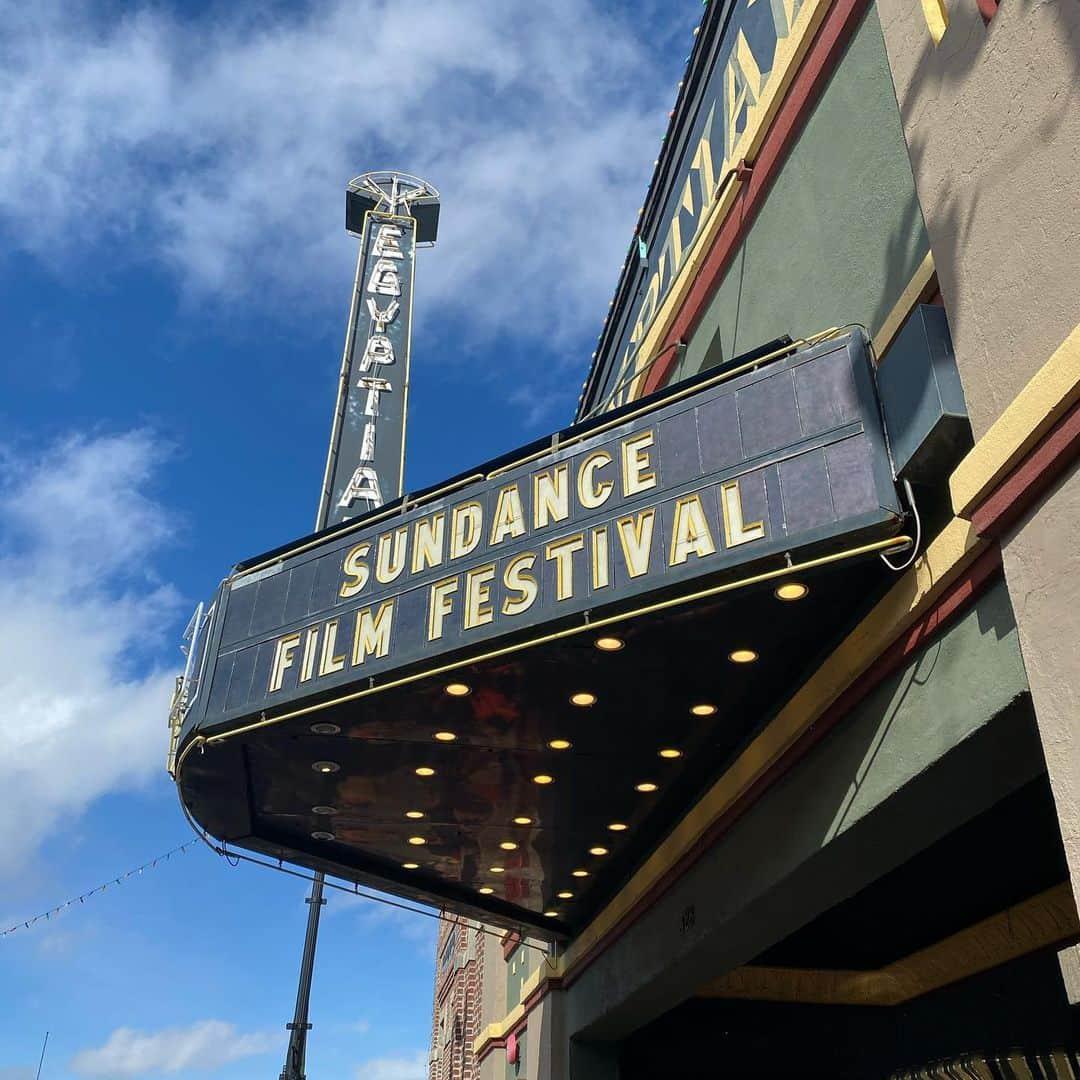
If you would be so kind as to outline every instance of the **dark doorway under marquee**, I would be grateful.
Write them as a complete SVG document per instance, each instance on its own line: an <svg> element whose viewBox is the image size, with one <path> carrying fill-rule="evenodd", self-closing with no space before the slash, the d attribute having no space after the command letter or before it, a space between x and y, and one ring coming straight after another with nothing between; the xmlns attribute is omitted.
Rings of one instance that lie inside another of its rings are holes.
<svg viewBox="0 0 1080 1080"><path fill-rule="evenodd" d="M1077 939L1079 926L1065 882L1067 871L1048 781L1042 776L758 956L744 971L759 994L774 992L774 1001L736 998L723 978L628 1038L621 1047L620 1080L653 1080L657 1077L827 1077L831 1080L901 1080L942 1077L1017 1078L1080 1078L1080 1008L1069 1004L1056 952ZM1055 913L1063 939L995 966L992 950L978 956L979 938L965 938L974 926L995 927L995 946L1008 951L1010 936L1020 937L1021 927L1010 928L1007 911L1042 923L1045 938L1054 937ZM912 955L930 959L920 967L925 973L957 963L955 980L924 993L891 989L878 977ZM819 1003L830 994L843 999L845 985L870 1000L884 986L876 1004ZM765 971L792 975L766 991ZM800 985L807 1000L777 1000ZM830 978L841 971L852 977L845 982Z"/></svg>

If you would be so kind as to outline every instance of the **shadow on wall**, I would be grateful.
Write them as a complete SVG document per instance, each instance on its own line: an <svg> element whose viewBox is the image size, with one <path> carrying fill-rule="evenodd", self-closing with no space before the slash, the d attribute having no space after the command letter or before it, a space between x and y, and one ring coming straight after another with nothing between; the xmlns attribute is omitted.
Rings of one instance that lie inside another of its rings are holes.
<svg viewBox="0 0 1080 1080"><path fill-rule="evenodd" d="M983 188L1012 178L1029 165L1033 151L1054 139L1070 111L1080 106L1080 4L1075 0L1004 0L1011 7L1019 10L1012 18L1021 18L1046 7L1056 14L1062 39L1072 43L1067 95L1055 112L1044 117L1016 146L979 171L979 184L965 184L961 176L940 199L935 216L935 234L956 237L952 252L961 250L970 238ZM980 63L991 62L996 46L993 32L1002 32L1000 17L985 23L974 0L954 0L950 5L950 23L939 45L935 45L927 30L904 101L899 102L914 175L920 177L930 143L919 120L924 111L931 108L943 89L954 91L966 83ZM942 280L956 280L957 266L942 267L941 260L950 253L934 251ZM894 257L894 252L887 252L886 259Z"/></svg>

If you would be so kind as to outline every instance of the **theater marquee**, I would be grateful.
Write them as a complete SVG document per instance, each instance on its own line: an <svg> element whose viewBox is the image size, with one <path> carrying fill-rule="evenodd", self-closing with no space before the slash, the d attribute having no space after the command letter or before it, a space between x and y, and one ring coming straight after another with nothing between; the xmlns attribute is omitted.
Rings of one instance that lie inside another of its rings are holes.
<svg viewBox="0 0 1080 1080"><path fill-rule="evenodd" d="M568 430L428 494L402 500L325 535L242 565L220 590L187 728L219 733L350 693L366 694L413 672L444 668L547 638L686 600L747 576L896 534L901 518L880 423L872 373L860 334L834 338L732 378L704 379L658 402Z"/></svg>

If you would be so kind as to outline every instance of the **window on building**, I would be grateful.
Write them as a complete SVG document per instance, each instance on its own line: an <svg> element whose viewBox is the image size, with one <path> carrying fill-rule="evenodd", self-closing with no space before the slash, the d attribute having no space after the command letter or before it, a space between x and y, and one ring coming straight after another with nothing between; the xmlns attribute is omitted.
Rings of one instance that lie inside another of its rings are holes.
<svg viewBox="0 0 1080 1080"><path fill-rule="evenodd" d="M452 963L456 954L457 946L457 927L451 928L451 930L444 943L440 958L439 968L440 974L445 972Z"/></svg>

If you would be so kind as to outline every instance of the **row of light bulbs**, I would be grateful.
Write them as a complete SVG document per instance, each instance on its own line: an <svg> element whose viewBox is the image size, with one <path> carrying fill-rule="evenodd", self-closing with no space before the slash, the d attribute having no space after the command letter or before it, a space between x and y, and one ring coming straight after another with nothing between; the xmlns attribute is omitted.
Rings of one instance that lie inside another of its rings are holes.
<svg viewBox="0 0 1080 1080"><path fill-rule="evenodd" d="M774 589L774 596L783 601L797 601L808 595L809 589L804 583L789 581ZM619 651L626 645L622 638L606 635L595 639L594 644L597 649L607 652ZM729 661L739 664L752 663L760 657L756 651L739 647L728 654ZM578 707L591 707L599 699L591 691L577 691L569 696L570 703ZM717 705L707 702L699 702L690 706L689 712L696 717L708 717L717 713ZM462 682L451 682L444 687L444 692L451 697L464 697L471 693L471 686ZM321 759L311 766L316 772L327 774L339 771L340 767L336 762ZM312 724L312 731L319 734L338 734L341 730L336 724ZM682 751L674 747L664 747L657 752L661 758L671 760L682 757ZM642 793L655 793L660 787L653 781L641 781L635 785L635 791ZM553 739L548 742L549 749L568 750L573 744L567 739ZM457 734L447 730L434 733L436 741L451 742L456 740ZM337 838L329 831L319 830L311 833L313 839L328 842ZM437 772L431 766L419 766L414 770L416 775L423 778L434 776ZM543 786L553 783L555 777L542 773L532 777L534 783ZM330 806L315 806L312 813L330 816L338 811ZM589 847L589 854L598 857L608 854L610 850L600 845ZM608 824L608 830L617 833L625 831L630 827L621 821ZM509 852L517 850L520 845L514 841L500 841L500 849ZM535 823L529 817L519 816L512 819L515 826L530 826ZM419 836L408 837L408 844L417 847L426 845L426 838ZM404 815L411 820L420 820L426 815L421 810L410 810ZM565 889L555 893L559 900L573 900L574 892ZM573 878L589 877L589 870L578 868L570 872ZM487 885L477 888L478 895L493 895L496 889ZM413 861L402 862L402 869L419 870L419 864ZM505 873L505 866L489 866L489 873L500 874ZM560 914L556 910L543 911L544 918L556 918Z"/></svg>

